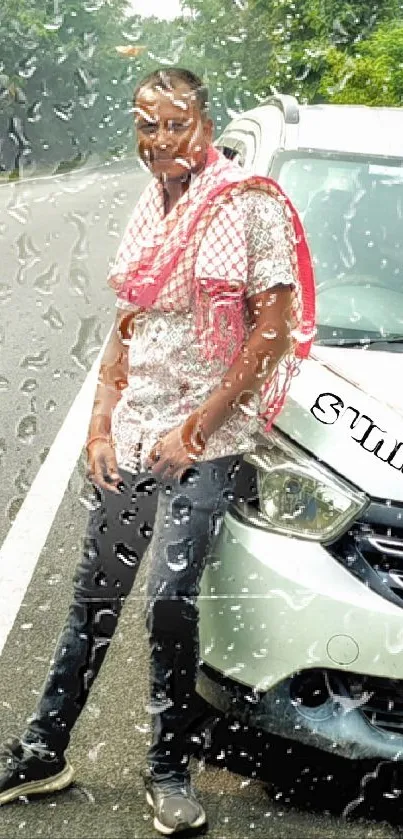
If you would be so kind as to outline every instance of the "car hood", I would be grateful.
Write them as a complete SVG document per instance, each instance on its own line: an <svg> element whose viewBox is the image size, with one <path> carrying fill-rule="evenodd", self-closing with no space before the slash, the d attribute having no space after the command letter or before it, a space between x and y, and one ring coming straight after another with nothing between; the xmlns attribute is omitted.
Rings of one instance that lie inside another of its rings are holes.
<svg viewBox="0 0 403 839"><path fill-rule="evenodd" d="M309 359L302 364L299 375L293 380L285 406L276 423L276 427L283 431L296 442L372 497L403 501L403 390L402 386L403 358L400 353L372 351L363 349L315 346Z"/></svg>

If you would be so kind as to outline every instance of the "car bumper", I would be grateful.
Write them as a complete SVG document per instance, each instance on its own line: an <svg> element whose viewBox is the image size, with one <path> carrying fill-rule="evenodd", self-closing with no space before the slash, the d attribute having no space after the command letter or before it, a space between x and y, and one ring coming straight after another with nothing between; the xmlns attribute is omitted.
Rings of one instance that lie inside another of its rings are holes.
<svg viewBox="0 0 403 839"><path fill-rule="evenodd" d="M252 727L293 740L353 760L377 759L403 761L403 735L381 729L369 723L363 710L354 706L345 696L331 696L317 708L308 707L292 700L291 679L287 679L263 695L258 695L239 683L226 678L206 665L202 665L197 686L199 694L216 709Z"/></svg>
<svg viewBox="0 0 403 839"><path fill-rule="evenodd" d="M200 647L202 661L216 671L241 684L266 692L301 670L316 668L342 670L392 679L403 679L403 609L369 588L353 575L320 544L279 536L241 521L232 512L227 514L202 579L199 601L200 621Z"/></svg>

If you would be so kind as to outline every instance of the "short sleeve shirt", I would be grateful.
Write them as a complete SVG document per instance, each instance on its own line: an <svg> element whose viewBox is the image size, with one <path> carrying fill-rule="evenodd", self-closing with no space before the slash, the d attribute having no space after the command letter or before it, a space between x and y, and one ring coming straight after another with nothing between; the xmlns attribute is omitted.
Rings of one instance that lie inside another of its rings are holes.
<svg viewBox="0 0 403 839"><path fill-rule="evenodd" d="M180 309L172 310L174 278L165 284L152 308L138 313L128 352L128 384L114 410L112 418L112 435L119 467L132 471L143 468L150 450L162 435L180 424L206 400L211 392L219 385L227 369L218 359L208 362L202 357L198 346L195 323L195 314L191 307L192 289L188 289L188 297L182 293ZM245 296L249 298L259 293L283 286L294 286L296 279L296 259L293 227L281 202L266 194L251 189L240 197L247 249L247 264ZM260 399L257 393L245 407L240 406L232 415L209 439L202 460L210 460L227 455L245 452L253 448L255 434L261 426L258 419ZM117 305L121 308L133 308L119 299Z"/></svg>

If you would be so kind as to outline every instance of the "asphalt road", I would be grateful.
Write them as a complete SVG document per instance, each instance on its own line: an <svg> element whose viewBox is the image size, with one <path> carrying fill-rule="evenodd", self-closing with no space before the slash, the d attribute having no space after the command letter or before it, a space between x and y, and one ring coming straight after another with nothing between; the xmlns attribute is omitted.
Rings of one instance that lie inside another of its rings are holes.
<svg viewBox="0 0 403 839"><path fill-rule="evenodd" d="M3 540L95 357L113 317L113 297L105 286L106 263L113 255L131 207L146 179L143 173L115 169L0 189L1 281L0 369L2 480L0 486L2 511L1 536ZM194 763L195 782L209 816L209 836L219 839L254 836L260 839L286 837L378 839L400 835L400 799L390 798L390 783L367 779L364 802L359 803L360 784L369 767L358 767L239 729L230 720L217 726L209 762ZM75 730L69 754L76 771L76 783L69 791L31 802L23 800L0 810L0 839L47 837L60 839L145 839L154 835L139 775L150 735L147 711L147 646L143 620L143 604L146 564L141 570L101 674ZM72 474L69 485L40 555L34 574L0 659L0 738L20 732L34 707L70 598L74 566L79 553L86 519L84 465L81 459ZM353 819L346 821L340 814L354 800Z"/></svg>
<svg viewBox="0 0 403 839"><path fill-rule="evenodd" d="M4 538L71 404L97 355L114 316L114 295L107 287L105 280L109 261L114 257L129 214L149 177L141 169L123 168L121 164L83 173L0 186L0 463L2 478L0 486L0 540Z"/></svg>

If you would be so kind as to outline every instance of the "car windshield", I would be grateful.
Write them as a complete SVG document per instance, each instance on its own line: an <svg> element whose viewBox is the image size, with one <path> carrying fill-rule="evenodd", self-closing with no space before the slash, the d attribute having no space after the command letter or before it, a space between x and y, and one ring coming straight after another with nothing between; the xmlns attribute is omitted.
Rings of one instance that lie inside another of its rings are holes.
<svg viewBox="0 0 403 839"><path fill-rule="evenodd" d="M403 337L403 249L402 226L403 202L403 162L399 160L323 154L307 152L298 154L284 153L278 155L275 165L275 176L299 211L305 227L315 266L318 312L318 342L334 344L361 341Z"/></svg>

